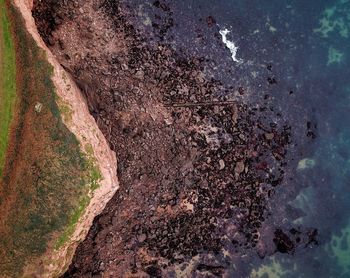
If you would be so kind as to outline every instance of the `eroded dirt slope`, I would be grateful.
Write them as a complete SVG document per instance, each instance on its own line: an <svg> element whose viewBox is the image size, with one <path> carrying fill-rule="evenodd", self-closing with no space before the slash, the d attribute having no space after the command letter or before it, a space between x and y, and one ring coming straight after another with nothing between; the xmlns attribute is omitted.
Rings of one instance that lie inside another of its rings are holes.
<svg viewBox="0 0 350 278"><path fill-rule="evenodd" d="M117 188L115 154L111 152L104 138L88 110L85 102L78 89L47 49L36 31L36 27L29 8L30 1L1 1L2 16L6 16L6 42L8 47L13 47L15 57L11 57L16 67L8 62L4 66L11 70L15 68L15 74L5 70L6 90L14 89L16 94L16 104L13 110L8 146L4 146L6 153L4 171L0 173L0 277L56 277L67 268L78 242L85 237L93 219L102 209ZM5 100L4 104L11 108L9 102Z"/></svg>
<svg viewBox="0 0 350 278"><path fill-rule="evenodd" d="M206 76L203 64L203 57L185 59L161 39L162 34L171 26L171 21L166 21L160 28L160 41L148 44L129 19L132 15L125 5L115 0L61 1L43 0L34 2L33 13L40 33L61 64L69 71L86 96L90 110L113 150L118 153L118 177L120 181L120 188L101 215L96 218L87 238L78 248L72 264L64 277L170 277L174 275L222 275L226 274L247 275L244 254L255 253L261 257L278 252L294 252L299 246L306 247L315 242L317 231L298 228L286 230L268 222L268 217L271 213L271 202L283 202L283 197L276 198L276 191L285 181L287 174L285 170L287 152L291 143L291 126L279 115L279 121L273 121L275 115L267 100L256 107L251 107L244 103L244 88L227 88L219 81ZM156 7L171 15L171 9L161 1L154 1ZM234 98L219 97L219 91L225 91ZM280 220L284 218L284 211L279 211Z"/></svg>

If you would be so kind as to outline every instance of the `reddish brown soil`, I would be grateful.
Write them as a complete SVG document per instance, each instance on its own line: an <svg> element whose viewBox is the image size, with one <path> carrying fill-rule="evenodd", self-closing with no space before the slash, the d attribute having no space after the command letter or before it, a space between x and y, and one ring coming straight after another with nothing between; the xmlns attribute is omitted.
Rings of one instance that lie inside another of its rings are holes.
<svg viewBox="0 0 350 278"><path fill-rule="evenodd" d="M118 175L120 182L120 189L100 216L96 218L86 240L78 247L74 260L65 277L162 277L182 276L181 271L185 271L187 276L214 275L221 276L235 270L237 277L244 274L244 259L240 255L255 251L260 257L277 252L293 252L297 245L308 243L315 235L286 232L264 226L270 210L269 201L273 198L276 189L284 180L285 155L290 143L290 127L281 120L278 125L268 119L271 115L264 103L259 108L250 108L241 101L214 97L221 90L236 90L243 93L242 88L225 88L219 81L207 78L204 73L202 58L183 59L169 46L162 42L149 46L127 19L129 15L117 1L55 1L36 1L33 12L39 31L59 61L72 75L85 94L92 114L118 157ZM169 8L160 1L155 1L155 5L167 12Z"/></svg>

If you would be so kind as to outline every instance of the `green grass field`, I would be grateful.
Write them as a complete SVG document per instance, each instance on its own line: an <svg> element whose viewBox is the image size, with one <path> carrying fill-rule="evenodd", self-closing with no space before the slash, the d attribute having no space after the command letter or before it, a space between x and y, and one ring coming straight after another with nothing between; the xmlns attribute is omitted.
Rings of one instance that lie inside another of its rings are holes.
<svg viewBox="0 0 350 278"><path fill-rule="evenodd" d="M11 121L13 114L13 108L16 98L16 66L14 45L12 40L9 26L9 22L4 5L4 0L0 0L0 10L1 14L0 25L0 176L1 178L5 160L5 156L9 138L9 133Z"/></svg>

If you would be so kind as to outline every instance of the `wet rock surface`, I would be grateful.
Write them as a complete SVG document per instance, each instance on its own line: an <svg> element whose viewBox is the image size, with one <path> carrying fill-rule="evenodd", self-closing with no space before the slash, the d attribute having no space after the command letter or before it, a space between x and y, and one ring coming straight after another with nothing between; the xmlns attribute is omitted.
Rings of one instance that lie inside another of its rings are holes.
<svg viewBox="0 0 350 278"><path fill-rule="evenodd" d="M203 57L185 58L163 39L172 24L170 7L164 1L154 1L153 5L167 15L164 20L159 19L153 26L157 31L158 41L149 44L130 19L134 16L126 3L114 0L86 1L63 1L44 0L35 2L33 12L40 34L64 67L74 78L86 97L91 112L109 143L118 156L118 173L120 189L94 223L85 241L79 245L72 264L64 277L168 277L185 275L198 277L225 276L234 273L239 277L247 274L246 254L256 254L256 259L279 252L292 254L299 248L305 248L317 244L317 230L291 226L281 221L287 213L277 205L290 197L279 189L288 186L289 178L287 154L292 147L292 127L281 113L276 116L268 97L258 105L252 106L244 101L244 87L227 87L220 81L206 75ZM267 86L276 86L276 77L268 77ZM215 23L215 19L209 16L205 19L210 29ZM297 210L288 213L298 219ZM277 209L279 216L271 217ZM310 123L308 130L314 132ZM268 65L268 71L272 71L272 66Z"/></svg>

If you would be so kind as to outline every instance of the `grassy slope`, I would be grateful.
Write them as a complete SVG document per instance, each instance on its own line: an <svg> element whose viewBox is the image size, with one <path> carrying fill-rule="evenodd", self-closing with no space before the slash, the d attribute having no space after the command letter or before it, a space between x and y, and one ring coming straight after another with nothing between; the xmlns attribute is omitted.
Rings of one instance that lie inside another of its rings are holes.
<svg viewBox="0 0 350 278"><path fill-rule="evenodd" d="M90 157L82 153L80 144L75 137L62 122L61 115L57 102L57 98L51 78L52 68L47 61L45 54L36 44L32 38L25 30L23 20L18 12L12 6L6 5L14 42L16 58L16 81L17 99L6 152L6 161L0 181L0 277L20 277L26 264L30 264L49 250L60 247L67 240L80 216L89 202L88 192L96 185L96 170ZM36 111L35 107L39 102L42 106L41 112Z"/></svg>
<svg viewBox="0 0 350 278"><path fill-rule="evenodd" d="M15 73L16 73L15 62L15 51L9 28L9 23L4 5L4 0L0 0L0 177L2 176L2 172L5 160L5 156L9 135L10 123L12 118L13 108L16 96L16 91L15 82L16 78Z"/></svg>

